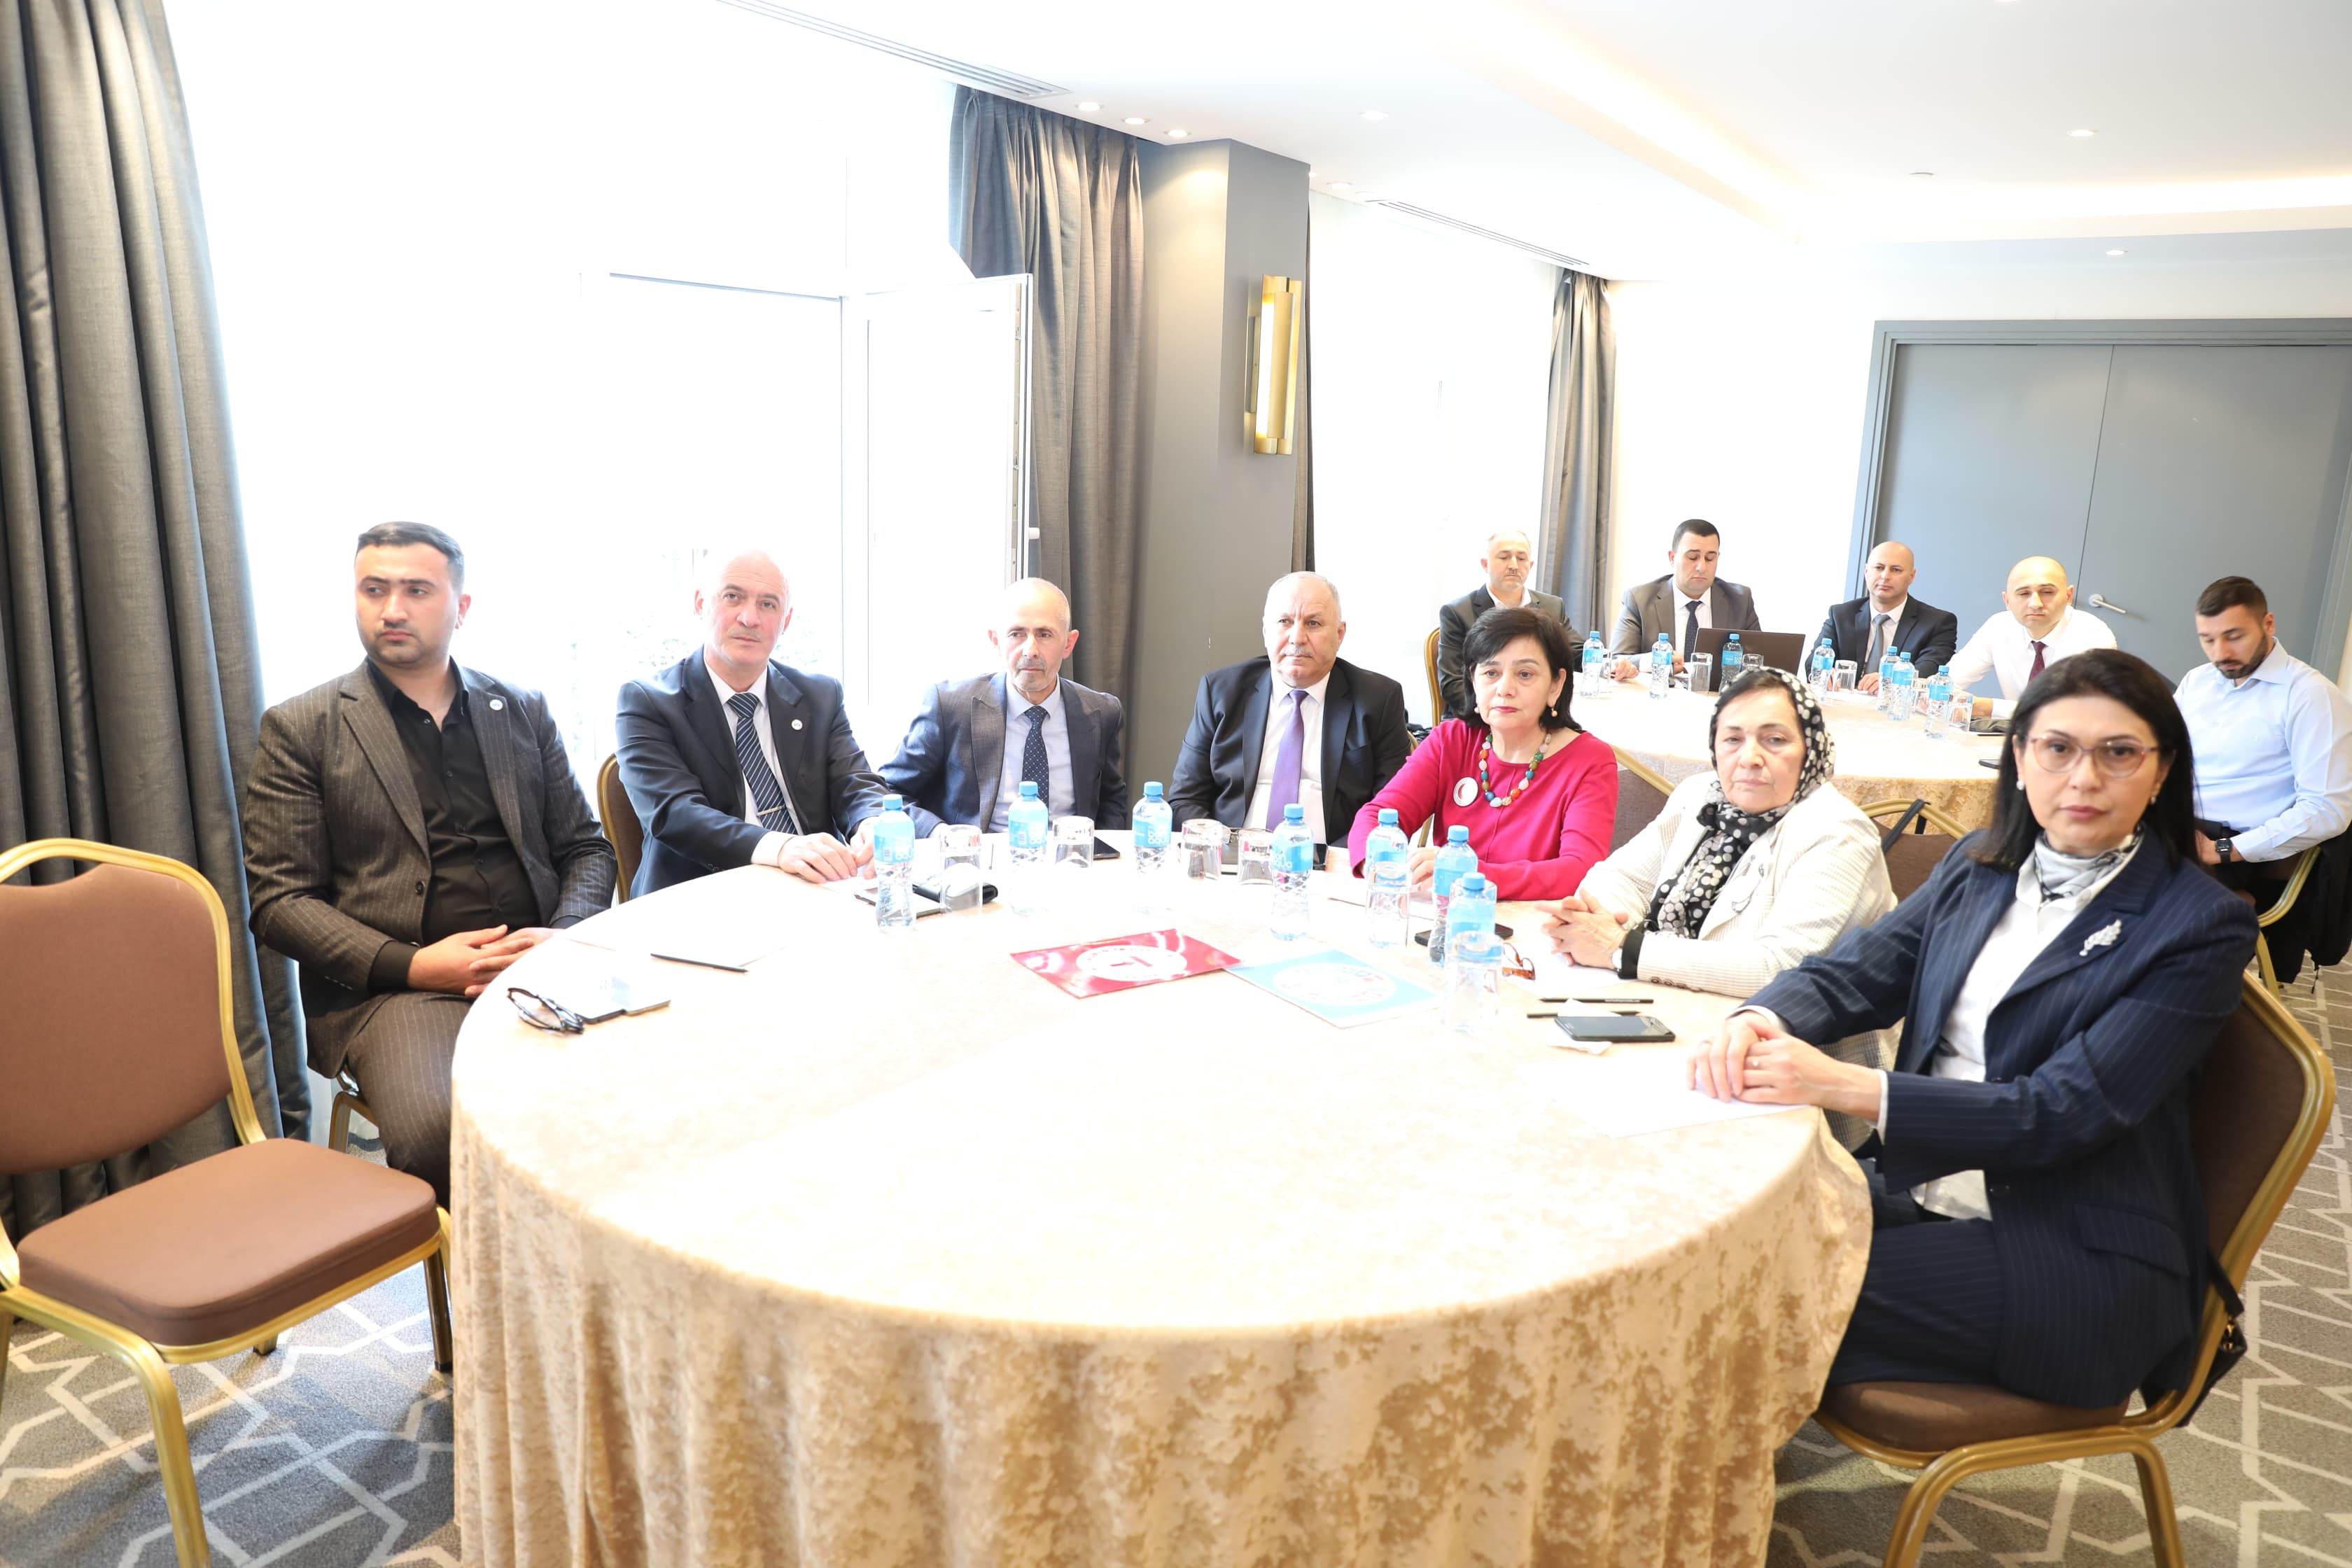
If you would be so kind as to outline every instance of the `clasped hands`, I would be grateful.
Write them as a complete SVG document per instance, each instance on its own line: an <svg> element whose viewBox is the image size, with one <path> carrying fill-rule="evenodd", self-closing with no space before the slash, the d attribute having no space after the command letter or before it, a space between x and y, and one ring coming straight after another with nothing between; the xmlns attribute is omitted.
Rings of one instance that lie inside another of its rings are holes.
<svg viewBox="0 0 2352 1568"><path fill-rule="evenodd" d="M1880 1110L1880 1079L1874 1069L1840 1061L1789 1033L1774 1018L1756 1011L1741 1011L1718 1024L1713 1038L1691 1052L1687 1068L1688 1086L1717 1100L1778 1105L1811 1105L1875 1121Z"/></svg>
<svg viewBox="0 0 2352 1568"><path fill-rule="evenodd" d="M523 953L556 933L551 927L510 928L500 926L455 933L419 949L410 961L407 979L410 989L473 997L481 994L496 974L510 965Z"/></svg>
<svg viewBox="0 0 2352 1568"><path fill-rule="evenodd" d="M828 832L790 837L779 851L777 868L813 884L832 882L860 875L873 877L871 834L874 818L862 820L846 846Z"/></svg>

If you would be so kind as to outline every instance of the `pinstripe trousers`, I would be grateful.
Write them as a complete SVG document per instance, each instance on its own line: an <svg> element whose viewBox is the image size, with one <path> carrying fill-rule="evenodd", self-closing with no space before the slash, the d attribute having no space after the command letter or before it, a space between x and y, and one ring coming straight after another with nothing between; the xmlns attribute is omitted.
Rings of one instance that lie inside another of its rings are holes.
<svg viewBox="0 0 2352 1568"><path fill-rule="evenodd" d="M1889 1209L1876 1204L1877 1218L1862 1290L1827 1379L1832 1384L1876 1380L1997 1384L1994 1368L2003 1313L2002 1273L1990 1220L1933 1220L1888 1224Z"/></svg>
<svg viewBox="0 0 2352 1568"><path fill-rule="evenodd" d="M387 1164L430 1183L442 1207L448 1206L450 1177L451 1070L457 1037L471 1003L461 995L404 991L382 1001L347 1047L343 1067L359 1084L382 1134Z"/></svg>

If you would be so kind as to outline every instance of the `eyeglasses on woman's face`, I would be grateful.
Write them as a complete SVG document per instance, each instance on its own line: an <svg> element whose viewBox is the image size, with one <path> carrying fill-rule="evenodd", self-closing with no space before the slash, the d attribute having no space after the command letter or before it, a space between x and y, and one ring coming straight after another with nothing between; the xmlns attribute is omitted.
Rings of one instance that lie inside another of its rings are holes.
<svg viewBox="0 0 2352 1568"><path fill-rule="evenodd" d="M2110 739L2086 744L2064 734L2039 733L2026 739L2025 749L2043 772L2063 776L2074 773L2087 753L2102 775L2121 780L2137 775L2157 748L2128 739Z"/></svg>

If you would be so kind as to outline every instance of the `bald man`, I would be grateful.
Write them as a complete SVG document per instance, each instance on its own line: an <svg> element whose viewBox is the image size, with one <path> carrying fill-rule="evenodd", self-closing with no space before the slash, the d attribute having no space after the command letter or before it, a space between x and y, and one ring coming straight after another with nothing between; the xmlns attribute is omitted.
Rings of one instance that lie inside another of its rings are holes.
<svg viewBox="0 0 2352 1568"><path fill-rule="evenodd" d="M1235 828L1279 826L1286 805L1300 804L1318 844L1345 843L1356 814L1402 765L1412 746L1401 684L1338 658L1347 630L1336 587L1315 573L1296 573L1277 580L1269 590L1261 624L1267 654L1204 675L1167 795L1176 824L1207 816Z"/></svg>
<svg viewBox="0 0 2352 1568"><path fill-rule="evenodd" d="M645 852L632 889L638 896L716 871L759 864L817 883L860 875L871 860L866 821L880 813L886 789L852 736L839 682L772 661L773 646L793 619L790 583L772 555L755 549L711 552L692 601L704 629L704 645L656 679L630 681L620 689L617 736L621 779L645 830Z"/></svg>
<svg viewBox="0 0 2352 1568"><path fill-rule="evenodd" d="M1462 666L1462 646L1468 630L1485 612L1496 607L1533 608L1561 621L1572 647L1578 639L1569 622L1563 600L1528 586L1533 562L1532 541L1524 531L1503 529L1488 534L1479 566L1487 574L1485 584L1440 607L1437 666L1442 711L1433 716L1433 722L1467 710L1470 700L1469 679Z"/></svg>
<svg viewBox="0 0 2352 1568"><path fill-rule="evenodd" d="M2077 652L2117 646L2112 632L2100 618L2074 609L2074 589L2063 564L2049 557L2036 557L2019 562L2010 574L2003 597L2007 609L1988 620L1953 658L1948 670L1955 693L1969 690L1988 674L1997 673L2002 695L1997 700L1977 699L1978 710L2005 717L2029 684L2051 664Z"/></svg>
<svg viewBox="0 0 2352 1568"><path fill-rule="evenodd" d="M905 796L919 834L929 835L944 823L973 825L991 832L1004 830L1023 781L1035 781L1052 816L1088 816L1099 829L1129 826L1128 789L1119 766L1123 710L1119 700L1063 678L1060 671L1079 640L1066 596L1052 582L1030 577L1007 588L989 636L1003 667L996 674L940 683L931 689L898 755L881 770L888 787Z"/></svg>
<svg viewBox="0 0 2352 1568"><path fill-rule="evenodd" d="M1890 541L1874 546L1864 566L1865 595L1832 606L1815 640L1830 642L1836 659L1855 662L1861 691L1874 693L1878 686L1878 667L1885 653L1896 648L1909 655L1922 679L1951 661L1958 640L1957 616L1911 595L1917 571L1912 551L1902 542Z"/></svg>

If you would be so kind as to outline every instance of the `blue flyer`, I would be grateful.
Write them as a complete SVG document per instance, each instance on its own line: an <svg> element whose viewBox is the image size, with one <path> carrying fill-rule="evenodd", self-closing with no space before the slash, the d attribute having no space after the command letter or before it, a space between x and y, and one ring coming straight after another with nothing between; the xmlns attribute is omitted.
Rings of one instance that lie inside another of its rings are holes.
<svg viewBox="0 0 2352 1568"><path fill-rule="evenodd" d="M1338 950L1323 949L1269 963L1233 967L1231 973L1337 1026L1348 1027L1389 1018L1430 1006L1438 999L1433 990Z"/></svg>

